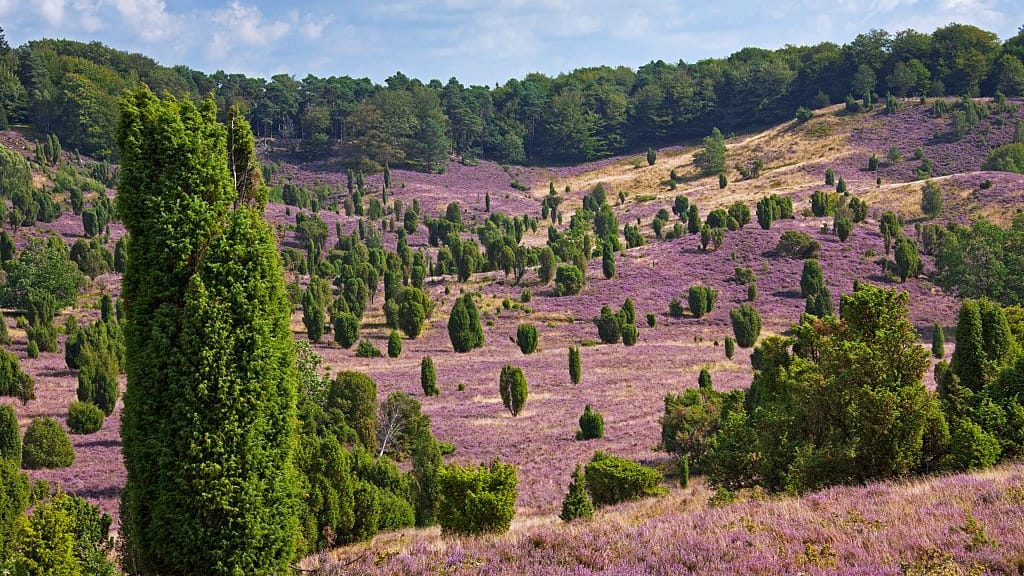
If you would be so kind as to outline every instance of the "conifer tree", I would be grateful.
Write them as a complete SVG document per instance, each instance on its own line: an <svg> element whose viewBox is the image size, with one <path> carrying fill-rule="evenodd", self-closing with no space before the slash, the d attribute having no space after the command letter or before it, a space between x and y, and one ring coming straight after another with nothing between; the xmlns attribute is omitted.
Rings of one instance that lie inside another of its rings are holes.
<svg viewBox="0 0 1024 576"><path fill-rule="evenodd" d="M581 359L579 347L569 347L569 370L571 382L575 385L580 383L581 377Z"/></svg>
<svg viewBox="0 0 1024 576"><path fill-rule="evenodd" d="M931 352L934 357L941 360L945 357L944 346L944 332L942 327L937 323L933 325Z"/></svg>
<svg viewBox="0 0 1024 576"><path fill-rule="evenodd" d="M236 161L251 140L248 124L233 111L228 130L216 120L216 105L211 98L197 108L189 100L159 99L144 86L122 96L117 140L121 160L118 213L131 237L123 281L127 383L121 427L127 478L121 506L126 572L142 574L285 574L295 549L297 497L292 451L295 443L295 354L289 327L290 304L286 295L274 233L260 211L267 195L257 172L233 182L228 160L231 153L236 167L248 170L250 163Z"/></svg>
<svg viewBox="0 0 1024 576"><path fill-rule="evenodd" d="M956 335L956 346L952 356L950 368L953 374L959 377L961 385L975 392L981 391L984 380L984 363L986 358L984 349L981 313L977 301L967 300L962 303L959 313Z"/></svg>
<svg viewBox="0 0 1024 576"><path fill-rule="evenodd" d="M435 396L439 395L439 390L436 381L436 371L431 357L427 356L421 360L421 385L426 396Z"/></svg>
<svg viewBox="0 0 1024 576"><path fill-rule="evenodd" d="M593 504L587 490L585 477L581 465L577 464L567 493L562 504L562 510L560 516L562 520L568 522L579 518L588 519L593 516Z"/></svg>

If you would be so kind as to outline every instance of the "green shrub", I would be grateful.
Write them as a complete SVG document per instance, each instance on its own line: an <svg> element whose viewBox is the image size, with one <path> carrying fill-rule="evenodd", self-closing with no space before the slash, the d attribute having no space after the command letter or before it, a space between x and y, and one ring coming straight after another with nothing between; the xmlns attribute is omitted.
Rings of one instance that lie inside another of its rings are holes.
<svg viewBox="0 0 1024 576"><path fill-rule="evenodd" d="M724 349L727 358L731 360L734 356L735 348L735 340L731 337L727 336L725 339Z"/></svg>
<svg viewBox="0 0 1024 576"><path fill-rule="evenodd" d="M602 343L609 344L613 344L618 342L622 333L623 319L621 314L613 313L609 307L606 305L602 307L600 316L593 321L597 326L600 339Z"/></svg>
<svg viewBox="0 0 1024 576"><path fill-rule="evenodd" d="M567 493L562 504L562 510L560 516L562 520L568 522L577 519L590 519L593 515L593 504L587 491L586 479L581 466L577 464Z"/></svg>
<svg viewBox="0 0 1024 576"><path fill-rule="evenodd" d="M945 338L943 328L937 323L933 325L931 352L933 356L938 359L943 359L945 355L944 348L944 342Z"/></svg>
<svg viewBox="0 0 1024 576"><path fill-rule="evenodd" d="M776 247L776 251L779 255L794 258L808 259L811 258L817 258L820 250L820 246L818 242L812 239L805 232L794 230L790 230L783 233L780 238Z"/></svg>
<svg viewBox="0 0 1024 576"><path fill-rule="evenodd" d="M1024 143L1014 143L1003 145L991 150L982 167L985 170L1011 172L1024 174Z"/></svg>
<svg viewBox="0 0 1024 576"><path fill-rule="evenodd" d="M927 216L931 218L938 216L942 209L943 205L943 197L942 190L938 184L931 180L928 180L922 189L921 210Z"/></svg>
<svg viewBox="0 0 1024 576"><path fill-rule="evenodd" d="M359 339L359 320L355 315L348 312L343 312L336 317L334 321L334 340L345 349L351 348Z"/></svg>
<svg viewBox="0 0 1024 576"><path fill-rule="evenodd" d="M378 358L383 357L383 353L369 341L364 339L359 341L355 355L360 358Z"/></svg>
<svg viewBox="0 0 1024 576"><path fill-rule="evenodd" d="M528 394L528 389L525 377L520 368L510 365L505 365L500 372L499 381L499 391L504 406L514 417L523 411Z"/></svg>
<svg viewBox="0 0 1024 576"><path fill-rule="evenodd" d="M688 305L694 317L701 318L712 311L718 296L717 290L703 285L696 285L689 288L688 296Z"/></svg>
<svg viewBox="0 0 1024 576"><path fill-rule="evenodd" d="M388 358L397 358L401 355L402 349L402 343L400 335L397 331L392 330L389 335L387 349Z"/></svg>
<svg viewBox="0 0 1024 576"><path fill-rule="evenodd" d="M561 264L556 268L555 283L555 296L561 296L574 295L579 293L582 289L585 283L585 277L582 271L574 265L570 264Z"/></svg>
<svg viewBox="0 0 1024 576"><path fill-rule="evenodd" d="M758 283L754 282L747 285L747 301L752 302L756 301L757 295L757 284Z"/></svg>
<svg viewBox="0 0 1024 576"><path fill-rule="evenodd" d="M50 417L40 417L34 419L27 428L23 438L22 451L22 467L30 470L46 468L64 468L72 465L75 457L74 451L68 435L56 420Z"/></svg>
<svg viewBox="0 0 1024 576"><path fill-rule="evenodd" d="M438 471L436 480L438 489L437 518L442 534L473 535L488 533L501 533L508 530L515 512L515 503L517 496L517 474L515 466L503 463L496 459L489 466L465 467L454 464L444 465Z"/></svg>
<svg viewBox="0 0 1024 576"><path fill-rule="evenodd" d="M635 324L624 324L622 327L621 332L623 344L627 346L634 346L637 341L639 332Z"/></svg>
<svg viewBox="0 0 1024 576"><path fill-rule="evenodd" d="M531 354L536 350L538 342L538 332L535 326L531 324L521 324L517 327L516 342L523 354Z"/></svg>
<svg viewBox="0 0 1024 576"><path fill-rule="evenodd" d="M669 315L675 318L682 318L684 311L682 304L679 299L675 298L669 303Z"/></svg>
<svg viewBox="0 0 1024 576"><path fill-rule="evenodd" d="M761 325L761 319L756 309L751 306L744 304L730 311L730 316L735 337L738 345L743 348L749 348L754 345L760 333Z"/></svg>
<svg viewBox="0 0 1024 576"><path fill-rule="evenodd" d="M421 385L426 396L435 396L439 395L439 391L436 380L436 374L434 364L430 356L425 356L421 361L421 367L420 371L421 379Z"/></svg>
<svg viewBox="0 0 1024 576"><path fill-rule="evenodd" d="M20 469L22 458L22 450L19 426L17 416L12 406L5 404L0 404L0 460L10 462L14 465L16 469Z"/></svg>
<svg viewBox="0 0 1024 576"><path fill-rule="evenodd" d="M523 303L529 303L532 298L532 294L531 289L525 288L521 290L520 301Z"/></svg>
<svg viewBox="0 0 1024 576"><path fill-rule="evenodd" d="M105 416L103 410L94 404L87 402L76 401L70 404L68 411L67 424L73 434L91 434L96 432L102 427Z"/></svg>
<svg viewBox="0 0 1024 576"><path fill-rule="evenodd" d="M39 348L35 340L30 340L27 347L27 354L28 358L35 359L39 358Z"/></svg>
<svg viewBox="0 0 1024 576"><path fill-rule="evenodd" d="M29 375L22 371L17 356L6 350L0 349L0 396L9 396L16 397L24 403L34 399L34 381Z"/></svg>
<svg viewBox="0 0 1024 576"><path fill-rule="evenodd" d="M659 487L663 480L662 475L655 470L632 461L598 451L593 455L592 459L585 467L585 478L594 506L598 507L659 494L663 492Z"/></svg>
<svg viewBox="0 0 1024 576"><path fill-rule="evenodd" d="M656 326L656 317L654 313L647 313L646 315L646 319L648 327L653 328Z"/></svg>
<svg viewBox="0 0 1024 576"><path fill-rule="evenodd" d="M581 380L581 356L579 347L569 347L569 370L571 382L576 386Z"/></svg>
<svg viewBox="0 0 1024 576"><path fill-rule="evenodd" d="M483 346L483 333L479 318L479 313L471 294L465 294L456 301L451 311L447 326L450 340L456 352L463 353Z"/></svg>
<svg viewBox="0 0 1024 576"><path fill-rule="evenodd" d="M579 419L579 429L576 434L577 440L583 440L598 439L603 437L604 425L603 416L595 410L594 411L588 403L585 408L584 412Z"/></svg>

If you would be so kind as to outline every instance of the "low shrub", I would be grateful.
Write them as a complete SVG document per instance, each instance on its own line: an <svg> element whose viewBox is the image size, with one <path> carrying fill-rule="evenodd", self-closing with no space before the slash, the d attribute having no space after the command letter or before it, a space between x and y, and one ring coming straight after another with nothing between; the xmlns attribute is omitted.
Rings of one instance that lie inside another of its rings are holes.
<svg viewBox="0 0 1024 576"><path fill-rule="evenodd" d="M67 420L67 425L73 434L91 434L97 432L102 427L105 416L102 409L92 403L77 401L69 405Z"/></svg>
<svg viewBox="0 0 1024 576"><path fill-rule="evenodd" d="M383 357L383 353L369 341L364 339L364 340L359 341L355 355L360 358L378 358Z"/></svg>
<svg viewBox="0 0 1024 576"><path fill-rule="evenodd" d="M437 472L437 519L441 527L442 534L473 535L488 533L501 533L507 531L514 515L517 495L517 472L515 466L503 463L496 459L489 466L467 467L451 464L442 466Z"/></svg>
<svg viewBox="0 0 1024 576"><path fill-rule="evenodd" d="M604 425L603 416L597 411L592 409L588 403L585 408L584 412L579 419L579 429L576 433L576 440L582 440L598 439L603 437Z"/></svg>
<svg viewBox="0 0 1024 576"><path fill-rule="evenodd" d="M664 477L657 471L630 460L611 455L598 451L593 456L591 460L585 467L585 476L589 493L595 506L603 506L663 493L665 489L659 488Z"/></svg>
<svg viewBox="0 0 1024 576"><path fill-rule="evenodd" d="M530 354L537 350L538 338L538 331L534 325L524 323L517 326L516 343L523 354Z"/></svg>
<svg viewBox="0 0 1024 576"><path fill-rule="evenodd" d="M72 465L75 457L74 451L68 435L56 420L50 417L40 417L34 419L27 428L23 438L22 451L22 468L30 470L48 468L64 468Z"/></svg>

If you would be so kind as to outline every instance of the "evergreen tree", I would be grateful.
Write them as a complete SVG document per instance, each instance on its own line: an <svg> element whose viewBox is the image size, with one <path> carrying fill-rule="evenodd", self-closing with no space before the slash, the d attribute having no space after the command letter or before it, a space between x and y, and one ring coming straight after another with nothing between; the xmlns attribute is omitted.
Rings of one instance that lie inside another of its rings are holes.
<svg viewBox="0 0 1024 576"><path fill-rule="evenodd" d="M0 461L11 463L16 469L20 469L22 458L22 446L18 421L17 416L12 406L4 404L0 406ZM3 547L3 541L0 539L0 551Z"/></svg>
<svg viewBox="0 0 1024 576"><path fill-rule="evenodd" d="M588 519L593 516L593 504L587 489L585 476L581 465L577 464L567 493L562 504L562 510L560 516L562 520L568 522L579 518Z"/></svg>
<svg viewBox="0 0 1024 576"><path fill-rule="evenodd" d="M743 348L749 348L753 346L759 335L761 327L761 320L757 311L751 306L744 304L730 311L730 316L737 344Z"/></svg>
<svg viewBox="0 0 1024 576"><path fill-rule="evenodd" d="M455 351L460 353L467 352L475 348L483 347L483 334L479 319L479 315L472 295L467 294L457 299L451 311L448 322L448 331L451 342Z"/></svg>
<svg viewBox="0 0 1024 576"><path fill-rule="evenodd" d="M805 312L814 316L822 317L834 314L834 309L830 292L827 287L823 285L816 291L807 297L805 303Z"/></svg>
<svg viewBox="0 0 1024 576"><path fill-rule="evenodd" d="M319 342L323 334L325 325L325 313L320 298L317 297L311 284L306 290L303 297L303 323L306 328L308 337L311 342Z"/></svg>
<svg viewBox="0 0 1024 576"><path fill-rule="evenodd" d="M581 356L579 347L569 347L569 370L571 382L575 385L579 384L581 377Z"/></svg>
<svg viewBox="0 0 1024 576"><path fill-rule="evenodd" d="M435 368L431 356L425 356L421 361L420 373L421 381L421 385L426 396L435 396L439 395L439 390L437 385Z"/></svg>
<svg viewBox="0 0 1024 576"><path fill-rule="evenodd" d="M523 411L528 394L527 382L520 368L511 365L507 365L502 368L499 378L499 391L504 406L514 417Z"/></svg>
<svg viewBox="0 0 1024 576"><path fill-rule="evenodd" d="M978 303L972 300L965 300L960 308L956 333L956 346L952 355L950 369L952 373L958 377L961 385L974 392L979 392L984 384L984 365L986 358L983 339L982 319Z"/></svg>
<svg viewBox="0 0 1024 576"><path fill-rule="evenodd" d="M398 358L402 351L402 345L401 338L398 332L394 330L392 330L389 335L387 350L387 353L390 358Z"/></svg>
<svg viewBox="0 0 1024 576"><path fill-rule="evenodd" d="M733 358L735 351L735 341L733 337L727 336L725 339L724 346L726 357L731 360Z"/></svg>
<svg viewBox="0 0 1024 576"><path fill-rule="evenodd" d="M801 291L801 297L806 298L816 293L825 286L823 278L822 269L820 263L815 259L804 260L800 283Z"/></svg>
<svg viewBox="0 0 1024 576"><path fill-rule="evenodd" d="M614 251L611 244L607 242L603 244L602 251L602 268L603 274L606 279L612 279L616 274L616 266L614 254Z"/></svg>
<svg viewBox="0 0 1024 576"><path fill-rule="evenodd" d="M698 386L700 390L706 393L712 391L712 379L709 371L705 368L701 368L698 378Z"/></svg>
<svg viewBox="0 0 1024 576"><path fill-rule="evenodd" d="M944 332L942 327L937 323L933 325L932 340L932 344L931 349L933 357L941 360L945 357L944 344Z"/></svg>
<svg viewBox="0 0 1024 576"><path fill-rule="evenodd" d="M656 151L652 148L647 148L646 159L649 166L655 165L656 160Z"/></svg>
<svg viewBox="0 0 1024 576"><path fill-rule="evenodd" d="M291 306L286 296L275 236L259 209L266 196L260 182L233 186L228 166L228 143L247 140L248 122L235 117L228 132L216 119L216 105L210 98L197 109L189 100L159 99L143 86L122 96L117 140L121 161L117 212L131 237L123 282L127 383L121 425L127 480L121 503L126 571L142 574L284 574L295 552L297 496L292 452L295 441L295 354L289 326Z"/></svg>

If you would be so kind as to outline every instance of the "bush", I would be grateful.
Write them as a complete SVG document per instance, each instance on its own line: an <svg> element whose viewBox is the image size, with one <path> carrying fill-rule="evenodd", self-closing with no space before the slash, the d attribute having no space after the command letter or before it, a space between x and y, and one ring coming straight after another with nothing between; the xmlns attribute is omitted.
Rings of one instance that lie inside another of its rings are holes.
<svg viewBox="0 0 1024 576"><path fill-rule="evenodd" d="M798 123L804 123L810 120L813 116L813 112L806 108L801 106L796 109L795 118Z"/></svg>
<svg viewBox="0 0 1024 576"><path fill-rule="evenodd" d="M528 394L527 382L521 370L517 367L511 365L507 365L502 368L499 378L499 391L504 406L514 417L521 413L525 405Z"/></svg>
<svg viewBox="0 0 1024 576"><path fill-rule="evenodd" d="M837 215L833 222L833 229L841 242L845 242L852 231L853 225L850 219L841 215Z"/></svg>
<svg viewBox="0 0 1024 576"><path fill-rule="evenodd" d="M805 259L818 257L820 250L820 244L816 241L810 238L806 233L795 230L790 230L783 233L780 238L776 247L777 254L788 257Z"/></svg>
<svg viewBox="0 0 1024 576"><path fill-rule="evenodd" d="M603 435L604 427L603 416L595 410L594 411L588 403L585 408L584 412L579 419L579 429L576 434L576 439L581 440L600 439Z"/></svg>
<svg viewBox="0 0 1024 576"><path fill-rule="evenodd" d="M334 340L345 349L351 348L359 339L359 320L355 315L348 312L344 312L337 316L334 321Z"/></svg>
<svg viewBox="0 0 1024 576"><path fill-rule="evenodd" d="M531 324L521 324L517 327L516 342L523 354L531 354L536 350L538 342L538 332L535 326Z"/></svg>
<svg viewBox="0 0 1024 576"><path fill-rule="evenodd" d="M358 344L355 355L360 358L379 358L383 357L383 353L375 346L370 341L363 339Z"/></svg>
<svg viewBox="0 0 1024 576"><path fill-rule="evenodd" d="M16 397L24 403L34 399L34 382L31 376L22 371L17 356L6 350L0 349L0 396L9 396Z"/></svg>
<svg viewBox="0 0 1024 576"><path fill-rule="evenodd" d="M736 343L743 348L749 348L753 346L759 336L761 327L761 319L756 309L751 306L744 304L730 311L730 316L734 334L736 338Z"/></svg>
<svg viewBox="0 0 1024 576"><path fill-rule="evenodd" d="M579 293L582 289L585 283L585 277L582 271L574 265L570 264L561 264L556 268L555 284L555 296L561 296L574 295Z"/></svg>
<svg viewBox="0 0 1024 576"><path fill-rule="evenodd" d="M91 434L97 432L102 427L105 416L102 409L92 403L86 402L76 401L69 406L67 420L67 425L73 434Z"/></svg>
<svg viewBox="0 0 1024 576"><path fill-rule="evenodd" d="M402 347L401 337L397 331L392 330L389 335L387 350L388 357L393 358L397 358L401 355Z"/></svg>
<svg viewBox="0 0 1024 576"><path fill-rule="evenodd" d="M576 386L581 380L581 356L579 347L569 347L569 370L571 382Z"/></svg>
<svg viewBox="0 0 1024 576"><path fill-rule="evenodd" d="M621 331L622 338L624 346L634 346L637 341L639 332L635 324L623 324Z"/></svg>
<svg viewBox="0 0 1024 576"><path fill-rule="evenodd" d="M1024 143L1014 143L1000 146L991 151L985 161L982 167L985 170L1011 172L1020 174L1024 174Z"/></svg>
<svg viewBox="0 0 1024 576"><path fill-rule="evenodd" d="M717 290L701 285L691 286L688 293L688 302L691 312L695 318L701 318L712 311L718 296Z"/></svg>
<svg viewBox="0 0 1024 576"><path fill-rule="evenodd" d="M577 464L567 493L562 504L562 510L560 516L562 520L568 522L579 518L588 519L592 517L593 513L593 504L587 491L586 479L581 466Z"/></svg>
<svg viewBox="0 0 1024 576"><path fill-rule="evenodd" d="M421 360L421 367L420 371L421 379L421 385L426 396L435 396L439 395L439 391L436 380L436 371L431 357L427 356Z"/></svg>
<svg viewBox="0 0 1024 576"><path fill-rule="evenodd" d="M945 355L944 348L944 332L941 326L937 323L933 325L931 351L933 356L938 359L943 359Z"/></svg>
<svg viewBox="0 0 1024 576"><path fill-rule="evenodd" d="M747 285L747 300L751 302L755 301L757 297L757 284L758 283L754 282Z"/></svg>
<svg viewBox="0 0 1024 576"><path fill-rule="evenodd" d="M735 340L731 337L727 336L725 339L724 348L726 357L731 360L734 356L735 348Z"/></svg>
<svg viewBox="0 0 1024 576"><path fill-rule="evenodd" d="M602 343L609 344L617 343L622 333L623 319L621 314L613 313L606 304L601 310L600 316L593 321L597 326L600 339Z"/></svg>
<svg viewBox="0 0 1024 576"><path fill-rule="evenodd" d="M934 218L941 212L943 205L943 197L941 188L933 181L929 180L924 186L922 190L921 208L923 213L930 218Z"/></svg>
<svg viewBox="0 0 1024 576"><path fill-rule="evenodd" d="M656 317L654 313L647 313L646 315L646 319L648 327L653 328L656 326Z"/></svg>
<svg viewBox="0 0 1024 576"><path fill-rule="evenodd" d="M453 464L442 466L437 473L438 498L437 507L437 519L443 534L470 535L489 533L501 533L507 531L515 512L515 502L518 494L516 469L513 465L505 464L496 459L489 466L463 467Z"/></svg>
<svg viewBox="0 0 1024 576"><path fill-rule="evenodd" d="M671 317L678 318L682 318L684 309L681 302L677 298L673 298L669 305L669 313Z"/></svg>
<svg viewBox="0 0 1024 576"><path fill-rule="evenodd" d="M598 451L593 455L592 459L585 467L586 484L594 505L598 507L659 494L663 491L658 488L664 479L660 473L635 462Z"/></svg>
<svg viewBox="0 0 1024 576"><path fill-rule="evenodd" d="M23 438L22 451L22 468L31 470L46 468L64 468L72 465L75 457L74 451L68 435L56 420L50 417L40 417L34 419L27 428Z"/></svg>
<svg viewBox="0 0 1024 576"><path fill-rule="evenodd" d="M33 359L37 359L39 356L39 348L35 340L30 340L27 346L27 354L28 358Z"/></svg>

